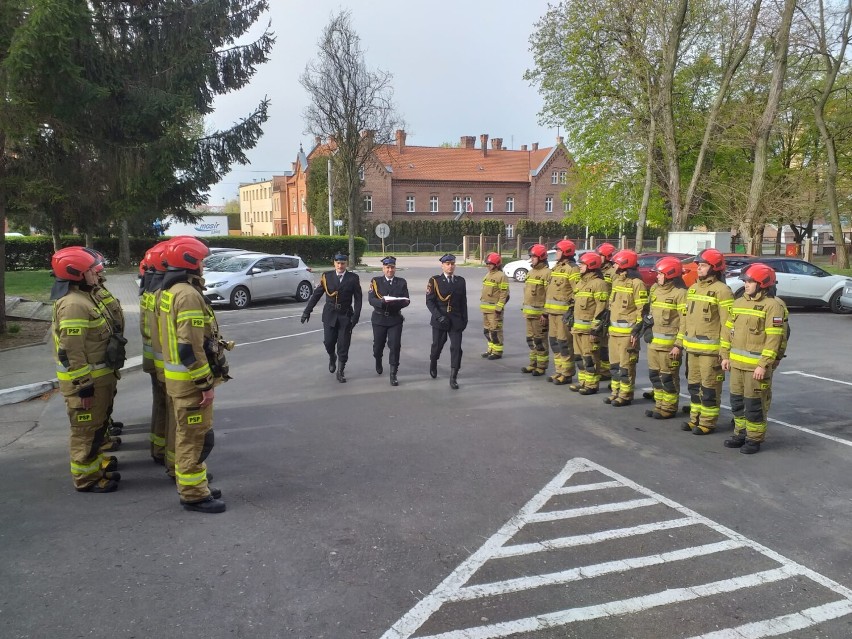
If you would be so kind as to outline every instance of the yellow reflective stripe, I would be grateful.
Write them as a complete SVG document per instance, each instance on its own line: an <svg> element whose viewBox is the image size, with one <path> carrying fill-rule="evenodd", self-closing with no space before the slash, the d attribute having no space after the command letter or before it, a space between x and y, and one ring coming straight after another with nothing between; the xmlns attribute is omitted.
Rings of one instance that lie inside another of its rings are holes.
<svg viewBox="0 0 852 639"><path fill-rule="evenodd" d="M605 291L601 291L595 294L594 293L593 298L598 301L604 301L604 302L608 301L609 296L607 292Z"/></svg>
<svg viewBox="0 0 852 639"><path fill-rule="evenodd" d="M765 333L768 335L783 335L784 333L784 329L779 327L777 328L773 327L769 327L765 329Z"/></svg>
<svg viewBox="0 0 852 639"><path fill-rule="evenodd" d="M675 335L671 335L660 333L653 332L652 335L652 344L663 345L667 346L674 345L676 337Z"/></svg>
<svg viewBox="0 0 852 639"><path fill-rule="evenodd" d="M705 343L692 341L685 337L683 337L683 346L688 349L710 353L718 351L720 346L719 341Z"/></svg>
<svg viewBox="0 0 852 639"><path fill-rule="evenodd" d="M88 375L92 372L92 368L90 364L86 364L85 366L73 370L69 370L57 362L57 379L64 381L72 381Z"/></svg>
<svg viewBox="0 0 852 639"><path fill-rule="evenodd" d="M70 463L70 467L72 475L88 475L100 471L100 460L101 456L100 455L95 460L88 464L82 464L72 461Z"/></svg>
<svg viewBox="0 0 852 639"><path fill-rule="evenodd" d="M614 326L611 325L609 328L609 333L616 335L631 335L632 328L628 327L624 327Z"/></svg>
<svg viewBox="0 0 852 639"><path fill-rule="evenodd" d="M732 351L730 355L730 360L750 365L755 365L755 366L759 364L760 358L756 357L748 356L739 354Z"/></svg>
<svg viewBox="0 0 852 639"><path fill-rule="evenodd" d="M721 300L720 299L719 304L724 307L729 311L732 309L734 303L734 299L729 299L727 300Z"/></svg>
<svg viewBox="0 0 852 639"><path fill-rule="evenodd" d="M67 319L59 321L59 329L62 330L70 328L95 328L104 324L107 321L102 317L94 320L74 319Z"/></svg>
<svg viewBox="0 0 852 639"><path fill-rule="evenodd" d="M205 323L210 323L210 317L205 315L203 311L195 310L186 310L188 311L183 311L177 314L176 318L176 322L182 322L193 319L201 319L205 321Z"/></svg>
<svg viewBox="0 0 852 639"><path fill-rule="evenodd" d="M769 349L763 349L761 352L761 356L770 359L776 359L778 358L778 354L776 351Z"/></svg>
<svg viewBox="0 0 852 639"><path fill-rule="evenodd" d="M592 328L595 323L588 321L583 320L575 319L573 326L575 328Z"/></svg>
<svg viewBox="0 0 852 639"><path fill-rule="evenodd" d="M614 285L612 288L612 292L613 294L617 292L625 293L633 295L633 290L632 286L624 286Z"/></svg>
<svg viewBox="0 0 852 639"><path fill-rule="evenodd" d="M533 316L539 316L543 314L543 309L526 305L525 305L521 309L524 315Z"/></svg>
<svg viewBox="0 0 852 639"><path fill-rule="evenodd" d="M542 278L538 278L528 277L526 281L526 283L533 284L539 284L544 285L546 282L546 280Z"/></svg>
<svg viewBox="0 0 852 639"><path fill-rule="evenodd" d="M545 302L544 309L549 310L563 312L567 311L570 305L570 301L552 300L546 300Z"/></svg>
<svg viewBox="0 0 852 639"><path fill-rule="evenodd" d="M766 313L765 311L749 308L736 307L738 308L733 308L731 312L735 316L744 315L757 317L762 319L766 319Z"/></svg>
<svg viewBox="0 0 852 639"><path fill-rule="evenodd" d="M673 303L661 302L655 300L651 304L651 308L657 308L671 310L678 310L678 305Z"/></svg>
<svg viewBox="0 0 852 639"><path fill-rule="evenodd" d="M557 272L552 272L551 275L552 277L557 278L569 279L571 278L571 274L566 272L559 271Z"/></svg>
<svg viewBox="0 0 852 639"><path fill-rule="evenodd" d="M155 435L154 433L150 433L150 442L156 446L166 446L166 441L165 437Z"/></svg>
<svg viewBox="0 0 852 639"><path fill-rule="evenodd" d="M481 302L480 305L480 309L483 311L493 311L497 310L497 304L495 303Z"/></svg>
<svg viewBox="0 0 852 639"><path fill-rule="evenodd" d="M192 381L195 381L201 378L205 378L211 374L211 370L209 364L205 362L201 367L194 369L189 370Z"/></svg>
<svg viewBox="0 0 852 639"><path fill-rule="evenodd" d="M575 297L578 298L594 298L595 294L593 292L589 291L579 291L575 293Z"/></svg>
<svg viewBox="0 0 852 639"><path fill-rule="evenodd" d="M730 349L731 344L732 343L726 340L720 340L720 345L721 347L726 349Z"/></svg>
<svg viewBox="0 0 852 639"><path fill-rule="evenodd" d="M206 469L198 473L189 474L181 473L176 469L176 477L179 484L186 486L195 486L207 480L207 476Z"/></svg>

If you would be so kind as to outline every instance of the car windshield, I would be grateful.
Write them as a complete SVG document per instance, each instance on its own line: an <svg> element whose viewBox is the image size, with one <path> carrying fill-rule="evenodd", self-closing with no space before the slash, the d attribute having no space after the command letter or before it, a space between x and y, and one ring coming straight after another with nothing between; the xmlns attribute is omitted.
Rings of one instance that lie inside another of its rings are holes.
<svg viewBox="0 0 852 639"><path fill-rule="evenodd" d="M221 272L239 272L247 270L248 268L257 258L234 257L230 257L218 265L215 270Z"/></svg>

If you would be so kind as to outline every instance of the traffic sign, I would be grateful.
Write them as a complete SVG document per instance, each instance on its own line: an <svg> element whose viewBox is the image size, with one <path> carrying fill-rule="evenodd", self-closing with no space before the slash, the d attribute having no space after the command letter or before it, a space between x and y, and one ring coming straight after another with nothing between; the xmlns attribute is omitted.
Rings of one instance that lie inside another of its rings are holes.
<svg viewBox="0 0 852 639"><path fill-rule="evenodd" d="M376 226L375 232L378 237L382 239L387 238L390 234L390 228L386 223L381 223Z"/></svg>

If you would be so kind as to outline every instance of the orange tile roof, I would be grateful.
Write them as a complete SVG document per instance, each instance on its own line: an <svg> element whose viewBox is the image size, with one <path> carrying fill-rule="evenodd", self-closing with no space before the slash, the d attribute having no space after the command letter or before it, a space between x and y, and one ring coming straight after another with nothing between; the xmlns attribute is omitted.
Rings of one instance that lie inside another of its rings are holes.
<svg viewBox="0 0 852 639"><path fill-rule="evenodd" d="M382 164L391 167L393 180L463 181L478 182L513 182L530 183L530 172L538 168L552 150L552 146L534 151L506 150L489 150L484 156L481 148L474 148L405 146L401 154L396 145L381 145L376 148L375 155Z"/></svg>

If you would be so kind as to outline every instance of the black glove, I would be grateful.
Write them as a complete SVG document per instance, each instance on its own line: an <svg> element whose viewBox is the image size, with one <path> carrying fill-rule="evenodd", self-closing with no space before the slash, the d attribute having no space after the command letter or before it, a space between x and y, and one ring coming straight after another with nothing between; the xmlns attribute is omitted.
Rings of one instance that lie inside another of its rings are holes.
<svg viewBox="0 0 852 639"><path fill-rule="evenodd" d="M564 324L569 327L569 328L573 326L574 320L574 313L573 309L569 309L569 310L565 312L562 319Z"/></svg>
<svg viewBox="0 0 852 639"><path fill-rule="evenodd" d="M93 384L86 387L81 388L78 392L78 396L80 399L93 397L95 393L94 385Z"/></svg>
<svg viewBox="0 0 852 639"><path fill-rule="evenodd" d="M442 315L437 318L437 323L442 327L443 327L449 323L449 319L446 315Z"/></svg>
<svg viewBox="0 0 852 639"><path fill-rule="evenodd" d="M301 323L303 324L309 321L310 317L310 313L306 311L301 315Z"/></svg>

